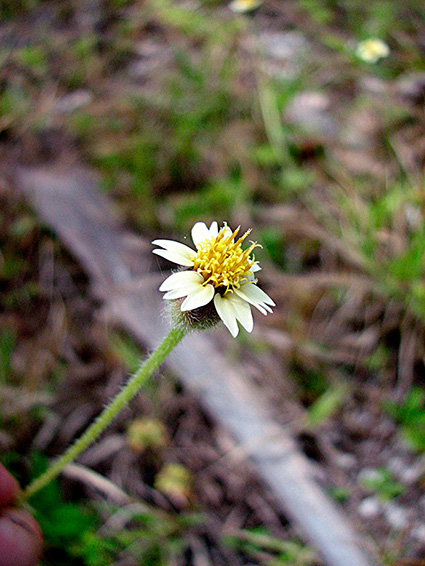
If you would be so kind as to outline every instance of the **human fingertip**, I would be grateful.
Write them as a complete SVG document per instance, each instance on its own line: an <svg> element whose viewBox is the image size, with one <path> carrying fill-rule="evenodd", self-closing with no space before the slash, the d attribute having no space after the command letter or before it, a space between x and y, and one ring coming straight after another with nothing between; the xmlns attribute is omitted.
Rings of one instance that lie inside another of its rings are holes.
<svg viewBox="0 0 425 566"><path fill-rule="evenodd" d="M0 507L4 507L10 505L16 498L20 492L20 486L16 480L0 462Z"/></svg>
<svg viewBox="0 0 425 566"><path fill-rule="evenodd" d="M41 530L38 524L32 515L24 510L10 507L3 510L0 515L0 547L2 551L0 554L0 566L36 566L43 550L43 540Z"/></svg>

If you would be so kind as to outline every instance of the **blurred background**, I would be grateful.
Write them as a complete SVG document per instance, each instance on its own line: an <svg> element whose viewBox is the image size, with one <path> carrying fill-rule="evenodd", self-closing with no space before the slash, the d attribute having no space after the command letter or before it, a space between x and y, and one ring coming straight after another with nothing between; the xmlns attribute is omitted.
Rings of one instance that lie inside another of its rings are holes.
<svg viewBox="0 0 425 566"><path fill-rule="evenodd" d="M360 0L271 0L263 2L206 0L1 0L0 11L0 448L3 462L24 485L35 476L81 432L144 355L143 344L103 320L86 273L10 181L18 167L84 167L97 172L101 191L111 199L122 224L144 242L160 237L182 240L198 220L253 228L252 238L264 246L256 254L263 268L260 284L278 305L272 316L257 318L254 333L227 342L226 353L262 391L277 420L289 430L316 469L321 482L385 564L418 565L425 561L425 379L424 356L425 306L425 200L423 171L425 154L425 8L421 0L384 0L366 3ZM89 487L66 479L52 484L31 502L46 537L45 565L321 565L315 550L305 545L245 460L235 455L231 439L201 408L197 399L163 370L81 461L133 497L132 506L114 506Z"/></svg>

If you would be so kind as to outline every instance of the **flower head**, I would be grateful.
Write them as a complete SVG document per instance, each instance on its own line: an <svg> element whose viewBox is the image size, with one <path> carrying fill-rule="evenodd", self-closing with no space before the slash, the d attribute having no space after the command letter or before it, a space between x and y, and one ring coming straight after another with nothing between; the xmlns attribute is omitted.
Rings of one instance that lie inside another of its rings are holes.
<svg viewBox="0 0 425 566"><path fill-rule="evenodd" d="M388 56L390 52L388 45L380 39L369 39L363 41L359 43L356 49L356 55L365 62L371 64L375 63L379 60Z"/></svg>
<svg viewBox="0 0 425 566"><path fill-rule="evenodd" d="M165 292L164 298L171 301L178 301L180 313L188 313L190 321L191 313L203 314L215 323L220 318L235 338L238 333L238 320L249 333L253 330L253 320L250 305L254 306L261 312L266 315L275 304L269 296L256 286L257 280L254 274L261 269L252 252L259 244L253 242L245 251L241 245L250 232L246 232L238 238L240 227L233 231L225 224L219 231L217 222L213 222L209 228L202 222L198 222L192 228L191 235L196 251L184 244L169 240L154 240L153 243L163 249L154 249L153 253L189 269L175 272L163 282L159 289Z"/></svg>
<svg viewBox="0 0 425 566"><path fill-rule="evenodd" d="M262 4L262 0L232 0L229 6L231 10L237 13L247 13L251 12L255 10Z"/></svg>

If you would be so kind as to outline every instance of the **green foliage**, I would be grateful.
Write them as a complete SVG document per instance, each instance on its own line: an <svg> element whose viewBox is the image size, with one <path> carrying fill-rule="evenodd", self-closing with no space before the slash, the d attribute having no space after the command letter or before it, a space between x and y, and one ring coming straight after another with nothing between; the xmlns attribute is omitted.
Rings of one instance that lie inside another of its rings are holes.
<svg viewBox="0 0 425 566"><path fill-rule="evenodd" d="M308 424L312 427L317 427L335 414L341 407L350 392L344 381L328 389L314 401L314 403L308 408L307 415Z"/></svg>
<svg viewBox="0 0 425 566"><path fill-rule="evenodd" d="M267 252L269 257L274 264L280 267L284 267L285 261L285 253L284 238L281 232L276 228L268 227L263 229L260 233L259 240Z"/></svg>
<svg viewBox="0 0 425 566"><path fill-rule="evenodd" d="M11 359L16 343L16 333L11 329L4 329L0 334L0 383L7 383L10 379L12 374L11 365Z"/></svg>
<svg viewBox="0 0 425 566"><path fill-rule="evenodd" d="M205 211L208 210L208 217L213 218L222 219L229 218L238 201L242 198L246 191L240 179L230 177L225 179L220 179L212 183L204 189L196 193L189 199L184 196L178 199L173 199L172 204L176 223L179 227L187 229L193 225L195 221L199 220L205 216Z"/></svg>
<svg viewBox="0 0 425 566"><path fill-rule="evenodd" d="M400 426L400 434L412 450L419 453L425 452L425 390L420 387L413 387L404 400L400 402L387 402L383 405L386 411Z"/></svg>
<svg viewBox="0 0 425 566"><path fill-rule="evenodd" d="M314 552L308 547L296 540L281 540L274 537L269 534L266 529L260 528L255 529L245 529L240 531L234 535L225 537L224 542L230 547L254 559L259 559L261 555L261 561L269 566L278 566L282 565L293 566L306 566L316 563L317 558Z"/></svg>
<svg viewBox="0 0 425 566"><path fill-rule="evenodd" d="M297 152L294 142L296 134L296 129L290 125L283 119L284 113L296 94L306 87L298 77L284 81L261 79L258 84L258 100L262 116L267 143L262 142L258 144L253 153L259 167L264 167L267 172L272 173L273 182L279 186L279 198L287 198L294 194L301 194L311 184L312 178L311 172L305 167L301 167L297 159Z"/></svg>
<svg viewBox="0 0 425 566"><path fill-rule="evenodd" d="M365 358L364 362L366 367L368 367L370 371L375 373L379 372L381 368L387 367L390 359L391 353L390 349L384 344L379 344L371 355Z"/></svg>
<svg viewBox="0 0 425 566"><path fill-rule="evenodd" d="M0 21L9 19L11 20L24 14L28 13L40 4L40 0L3 0L0 4Z"/></svg>
<svg viewBox="0 0 425 566"><path fill-rule="evenodd" d="M217 40L223 43L229 41L234 33L240 26L236 20L224 22L222 19L214 17L214 15L202 10L189 10L185 7L169 0L149 0L148 4L151 9L163 24L167 25L189 37L195 37L206 40Z"/></svg>
<svg viewBox="0 0 425 566"><path fill-rule="evenodd" d="M298 366L294 366L291 370L291 374L295 379L299 388L299 397L306 406L310 406L323 395L325 395L328 388L328 385L326 376L320 368L312 368L304 369Z"/></svg>
<svg viewBox="0 0 425 566"><path fill-rule="evenodd" d="M106 566L114 564L114 556L116 556L118 550L118 546L114 540L106 539L96 535L94 532L89 531L84 533L83 533L81 542L73 547L73 552L76 556L81 557L87 566Z"/></svg>
<svg viewBox="0 0 425 566"><path fill-rule="evenodd" d="M351 497L352 493L350 488L346 487L335 487L330 490L331 496L338 502L343 504L345 502Z"/></svg>
<svg viewBox="0 0 425 566"><path fill-rule="evenodd" d="M149 510L142 512L137 504L121 509L117 509L111 519L111 525L115 521L119 524L119 528L111 529L103 528L99 530L91 529L83 533L81 540L73 546L74 555L82 558L87 566L106 566L115 564L118 556L122 559L124 556L133 563L142 564L148 566L161 566L168 563L172 557L178 556L184 551L185 541L182 535L185 530L199 523L201 519L196 515L188 515L180 514L175 517Z"/></svg>
<svg viewBox="0 0 425 566"><path fill-rule="evenodd" d="M331 22L334 16L328 2L318 2L314 0L298 0L299 5L307 12L315 24L320 25L325 25Z"/></svg>
<svg viewBox="0 0 425 566"><path fill-rule="evenodd" d="M14 56L15 61L27 70L32 72L34 76L40 78L44 77L48 69L48 62L45 50L41 45L27 45L15 51Z"/></svg>
<svg viewBox="0 0 425 566"><path fill-rule="evenodd" d="M207 35L206 42L195 58L188 54L184 39L176 43L172 52L175 71L164 78L161 95L133 96L122 103L123 119L130 117L133 121L132 130L122 137L123 124L115 119L116 125L107 117L102 117L102 124L96 122L93 128L108 127L110 143L99 144L95 149L96 162L108 175L108 189L124 188L126 199L132 201L128 211L136 223L145 227L156 223L159 199L170 192L185 195L181 207L176 207L177 222L191 214L190 207L197 208L199 199L203 201L203 211L206 206L214 212L218 209L228 211L230 199L232 203L239 192L234 190L235 181L231 178L211 175L208 188L203 172L210 166L208 155L212 154L211 147L219 142L223 128L233 114L241 111L235 107L230 87L231 78L235 72L235 59L227 46L230 55L217 60L216 49L226 31L227 24L223 24L222 34L215 36ZM80 131L88 131L90 124L85 116L73 120L73 125ZM207 191L207 202L205 206L204 195L194 196L195 191ZM116 129L117 136L112 140L110 133ZM161 8L160 13L170 25ZM190 16L191 12L183 10L183 14Z"/></svg>
<svg viewBox="0 0 425 566"><path fill-rule="evenodd" d="M22 127L23 122L30 112L31 108L31 101L27 91L15 85L10 85L3 88L0 93L0 115L2 119L0 122L0 132L8 129L13 126Z"/></svg>
<svg viewBox="0 0 425 566"><path fill-rule="evenodd" d="M180 555L185 549L185 532L202 524L204 518L194 513L172 515L135 502L123 507L104 506L98 510L90 504L82 501L70 503L66 501L58 481L53 481L30 499L31 510L41 527L45 543L43 566L111 566L125 555L130 561L145 565L158 566L169 563L170 558ZM2 456L2 462L21 483L39 476L47 467L48 459L39 453L32 453L30 465L30 477L26 479L26 474L22 467L22 455L10 452ZM99 529L99 511L103 516L110 515L109 526L104 526Z"/></svg>
<svg viewBox="0 0 425 566"><path fill-rule="evenodd" d="M108 335L108 339L109 345L112 351L125 366L129 373L134 373L140 365L141 354L139 346L128 336L116 331L111 331Z"/></svg>
<svg viewBox="0 0 425 566"><path fill-rule="evenodd" d="M32 511L42 530L45 544L45 550L43 560L43 566L81 566L81 561L77 561L73 552L74 546L80 543L87 531L94 528L99 523L95 512L85 502L72 503L65 501L59 481L54 481L32 497L29 503ZM2 462L11 472L21 484L41 475L48 465L48 459L40 453L32 453L30 459L29 476L22 466L22 455L15 452L8 452L2 456Z"/></svg>
<svg viewBox="0 0 425 566"><path fill-rule="evenodd" d="M420 188L398 181L380 193L362 195L361 187L348 191L334 191L333 198L341 213L341 219L336 227L332 218L326 218L318 203L313 204L316 213L322 216L324 224L339 238L358 266L371 276L378 291L390 299L395 299L402 303L413 313L425 322L425 285L424 281L425 269L424 259L425 255L425 227L422 214L422 196Z"/></svg>
<svg viewBox="0 0 425 566"><path fill-rule="evenodd" d="M85 531L94 526L97 522L94 513L85 505L78 503L70 503L65 501L59 482L55 480L32 497L30 503L34 511L35 516L42 529L46 544L46 557L53 556L57 552L69 552L71 547L80 541ZM47 469L48 459L39 453L34 453L31 462L31 472L32 478L37 477Z"/></svg>
<svg viewBox="0 0 425 566"><path fill-rule="evenodd" d="M394 479L393 475L386 467L382 467L371 471L371 472L361 479L361 483L365 488L374 493L375 493L379 500L384 502L389 501L405 493L406 487Z"/></svg>

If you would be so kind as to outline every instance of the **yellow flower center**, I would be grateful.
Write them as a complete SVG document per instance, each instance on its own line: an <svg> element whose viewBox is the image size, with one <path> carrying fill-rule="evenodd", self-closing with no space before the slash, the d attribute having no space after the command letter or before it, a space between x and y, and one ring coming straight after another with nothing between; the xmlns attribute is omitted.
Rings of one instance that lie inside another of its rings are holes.
<svg viewBox="0 0 425 566"><path fill-rule="evenodd" d="M197 245L197 254L193 257L194 265L194 270L201 274L204 279L204 284L211 284L215 287L226 287L226 293L230 287L238 288L243 284L248 282L248 275L251 268L256 262L254 256L250 257L251 253L255 247L260 247L258 243L254 243L247 249L243 251L241 244L251 231L249 230L235 242L235 238L241 228L239 227L230 235L225 225L216 236Z"/></svg>

